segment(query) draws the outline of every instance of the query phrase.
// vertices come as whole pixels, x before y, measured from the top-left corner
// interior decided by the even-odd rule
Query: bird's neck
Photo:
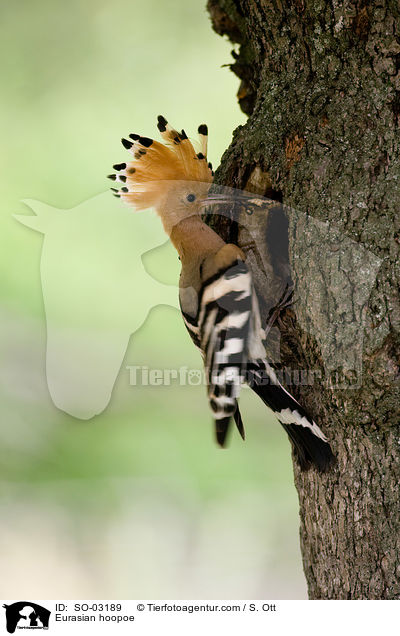
[[[175,225],[169,233],[172,242],[182,261],[195,257],[200,259],[205,255],[218,250],[225,244],[221,237],[202,221],[200,216],[196,215],[184,219]]]

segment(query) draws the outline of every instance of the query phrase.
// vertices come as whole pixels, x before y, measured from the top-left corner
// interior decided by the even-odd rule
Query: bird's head
[[[199,147],[198,152],[183,130],[179,132],[171,127],[163,116],[158,116],[158,128],[164,143],[135,134],[130,134],[128,139],[122,139],[123,146],[132,153],[133,159],[129,162],[114,165],[115,173],[108,178],[123,184],[120,189],[112,188],[114,195],[119,197],[137,210],[155,208],[162,220],[166,232],[170,234],[175,225],[184,219],[201,213],[213,179],[212,165],[207,161],[207,127],[204,123],[198,127]]]

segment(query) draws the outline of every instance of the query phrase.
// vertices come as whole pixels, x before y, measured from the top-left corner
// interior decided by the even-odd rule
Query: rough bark
[[[310,599],[400,599],[400,514],[399,341],[400,312],[398,290],[399,277],[400,89],[400,10],[397,3],[384,0],[373,2],[349,0],[209,0],[208,7],[214,29],[237,43],[231,68],[242,79],[237,98],[249,118],[245,126],[237,128],[215,177],[218,183],[258,192],[286,205],[259,211],[244,220],[243,210],[211,221],[224,238],[238,242],[247,252],[265,318],[285,280],[294,279],[296,303],[282,316],[280,356],[282,368],[302,370],[307,380],[291,387],[326,433],[337,457],[337,466],[324,476],[313,470],[301,473],[294,461],[295,482],[299,496],[301,550]]]

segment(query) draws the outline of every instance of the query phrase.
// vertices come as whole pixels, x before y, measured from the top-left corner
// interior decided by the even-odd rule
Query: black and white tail
[[[252,364],[248,379],[249,385],[262,400],[274,413],[286,431],[293,444],[298,461],[303,470],[310,468],[311,464],[315,464],[319,471],[324,472],[334,463],[335,459],[329,444],[321,430],[304,409],[279,382],[273,369],[265,360],[257,360]]]

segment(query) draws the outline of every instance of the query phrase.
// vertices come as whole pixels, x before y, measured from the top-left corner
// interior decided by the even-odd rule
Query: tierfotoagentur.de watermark
[[[153,368],[143,365],[127,365],[126,369],[128,373],[129,385],[133,387],[142,386],[149,386],[153,387],[174,385],[185,386],[197,386],[202,385],[207,386],[207,379],[204,370],[185,366],[174,368]],[[320,384],[340,389],[358,388],[360,379],[357,370],[336,369],[325,375],[321,369],[298,369],[287,367],[274,368],[275,374],[278,381],[288,386],[312,386]],[[241,382],[246,382],[242,387],[251,386],[251,373],[244,368]],[[258,382],[268,384],[272,382],[266,373]],[[238,381],[233,374],[230,380],[232,384]]]

